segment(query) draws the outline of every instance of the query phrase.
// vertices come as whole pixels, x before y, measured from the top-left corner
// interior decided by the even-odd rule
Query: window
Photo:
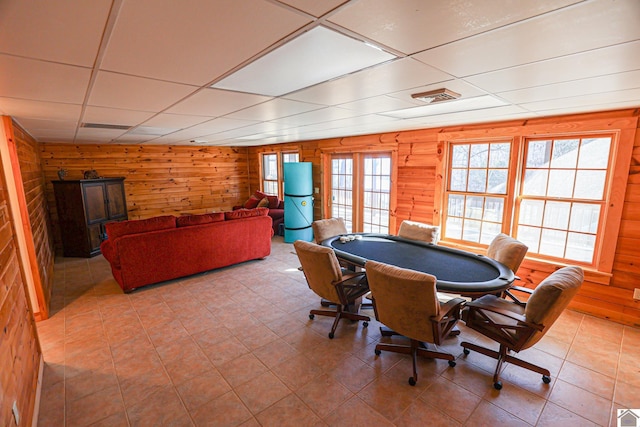
[[[263,187],[262,191],[267,194],[272,195],[278,195],[278,169],[277,154],[263,154],[262,159],[263,181]]]
[[[593,138],[526,140],[522,187],[520,191],[520,201],[517,219],[517,235],[519,240],[528,245],[530,252],[587,263],[593,263],[601,214],[604,210],[608,168],[612,141],[610,137]]]
[[[279,153],[270,153],[262,155],[262,171],[263,175],[262,186],[262,191],[267,194],[272,195],[276,195],[282,198],[283,196],[283,173],[282,164],[290,162],[299,162],[299,156],[298,152],[281,152],[279,157]],[[281,161],[277,162],[280,156]]]
[[[350,232],[358,231],[380,233],[388,233],[390,228],[390,222],[391,158],[389,153],[356,153],[333,155],[331,159],[330,217],[344,217],[347,228]]]
[[[524,138],[514,141],[464,142],[452,142],[448,144],[449,156],[446,186],[444,192],[443,239],[488,245],[498,233],[503,232],[512,235],[530,247],[528,254],[552,260],[575,262],[595,266],[597,262],[599,235],[604,228],[603,219],[607,204],[609,176],[614,139],[612,135],[578,137]]]

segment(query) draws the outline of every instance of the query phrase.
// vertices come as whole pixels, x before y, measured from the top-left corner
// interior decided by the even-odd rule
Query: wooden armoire
[[[106,237],[105,224],[112,221],[119,221],[128,219],[124,186],[124,178],[107,178],[76,180],[67,180],[53,181],[57,213],[64,253],[64,257],[90,257],[100,254],[100,244]]]

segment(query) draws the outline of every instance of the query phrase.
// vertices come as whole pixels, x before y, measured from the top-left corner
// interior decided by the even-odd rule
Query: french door
[[[330,217],[344,217],[349,232],[363,232],[388,233],[390,228],[391,186],[392,176],[391,153],[347,153],[331,155],[330,176],[330,191],[328,203]]]

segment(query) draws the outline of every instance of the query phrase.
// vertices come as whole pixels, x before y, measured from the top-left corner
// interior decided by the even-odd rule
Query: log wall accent
[[[68,179],[82,179],[84,170],[95,169],[102,177],[124,177],[129,219],[141,219],[162,215],[179,215],[185,213],[202,213],[228,210],[248,197],[247,148],[140,145],[79,145],[59,143],[41,143],[40,148],[46,186],[47,201],[51,214],[57,251],[61,250],[60,237],[52,181],[58,179],[57,173],[58,169],[68,169]]]
[[[47,313],[51,300],[53,281],[54,249],[50,217],[45,192],[45,184],[40,155],[40,148],[37,142],[14,123],[13,132],[18,154],[21,174],[26,199],[30,225],[32,232],[44,302],[45,307],[41,307],[42,312]]]
[[[39,368],[42,355],[38,341],[34,318],[30,309],[16,248],[13,228],[15,224],[10,213],[4,173],[0,162],[0,426],[15,426],[12,409],[15,400],[21,417],[21,425],[29,425],[34,416]]]
[[[396,193],[396,209],[390,214],[396,218],[396,230],[403,219],[432,223],[440,208],[434,205],[437,182],[437,164],[439,135],[446,133],[453,134],[474,131],[487,137],[504,136],[525,136],[545,134],[560,134],[580,131],[587,124],[595,122],[601,124],[603,130],[620,129],[623,133],[633,132],[634,146],[629,172],[611,279],[608,284],[602,282],[600,275],[587,272],[587,279],[582,289],[572,303],[571,307],[586,313],[631,325],[640,326],[640,301],[633,300],[633,290],[640,287],[640,181],[640,131],[637,124],[640,110],[623,110],[610,112],[555,117],[444,128],[436,128],[352,137],[309,141],[300,143],[253,147],[249,149],[249,185],[252,191],[260,188],[259,155],[265,152],[289,151],[299,149],[301,161],[312,161],[314,186],[322,188],[323,176],[322,153],[394,149],[398,150]],[[524,284],[534,287],[560,266],[526,260],[518,272]],[[326,204],[321,193],[315,197],[314,219],[323,218]]]

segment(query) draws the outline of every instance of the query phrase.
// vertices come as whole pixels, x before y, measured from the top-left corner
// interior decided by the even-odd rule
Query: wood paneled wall
[[[436,172],[439,136],[444,133],[466,132],[472,130],[489,135],[515,135],[528,136],[527,132],[534,127],[537,135],[546,132],[556,134],[578,131],[585,122],[596,120],[604,122],[607,130],[637,122],[640,110],[621,110],[621,111],[474,125],[444,128],[437,128],[353,137],[310,141],[300,143],[253,147],[249,149],[250,187],[252,191],[260,188],[259,162],[261,153],[299,150],[300,160],[312,162],[314,187],[322,188],[323,176],[323,153],[376,150],[397,150],[396,209],[390,213],[396,220],[396,227],[405,219],[433,223],[439,209],[434,203],[437,181]],[[570,307],[593,315],[626,324],[640,326],[640,301],[633,300],[633,290],[640,287],[640,203],[640,131],[635,124],[634,149],[630,167],[612,277],[609,285],[587,280]],[[518,272],[524,284],[533,288],[559,266],[526,260]],[[315,201],[314,218],[318,219],[327,216],[322,208],[326,205],[321,192],[314,195]]]
[[[12,412],[12,408],[15,401],[21,417],[20,426],[29,426],[33,417],[38,376],[42,353],[39,347],[33,314],[31,313],[18,259],[14,234],[14,222],[9,211],[9,203],[3,171],[0,170],[0,426],[15,426]]]
[[[160,215],[179,215],[183,213],[200,213],[229,210],[235,205],[244,201],[249,196],[248,181],[247,148],[134,145],[80,145],[57,143],[42,143],[40,147],[46,185],[47,202],[51,213],[57,250],[61,249],[55,202],[51,181],[58,179],[57,170],[68,169],[68,179],[82,179],[84,170],[95,169],[101,177],[124,177],[129,219],[142,219]]]
[[[53,281],[54,249],[50,217],[46,198],[44,178],[40,156],[40,148],[37,142],[18,126],[14,125],[13,132],[17,150],[22,180],[26,198],[30,224],[32,231],[43,297],[45,306],[49,307],[51,298]]]

